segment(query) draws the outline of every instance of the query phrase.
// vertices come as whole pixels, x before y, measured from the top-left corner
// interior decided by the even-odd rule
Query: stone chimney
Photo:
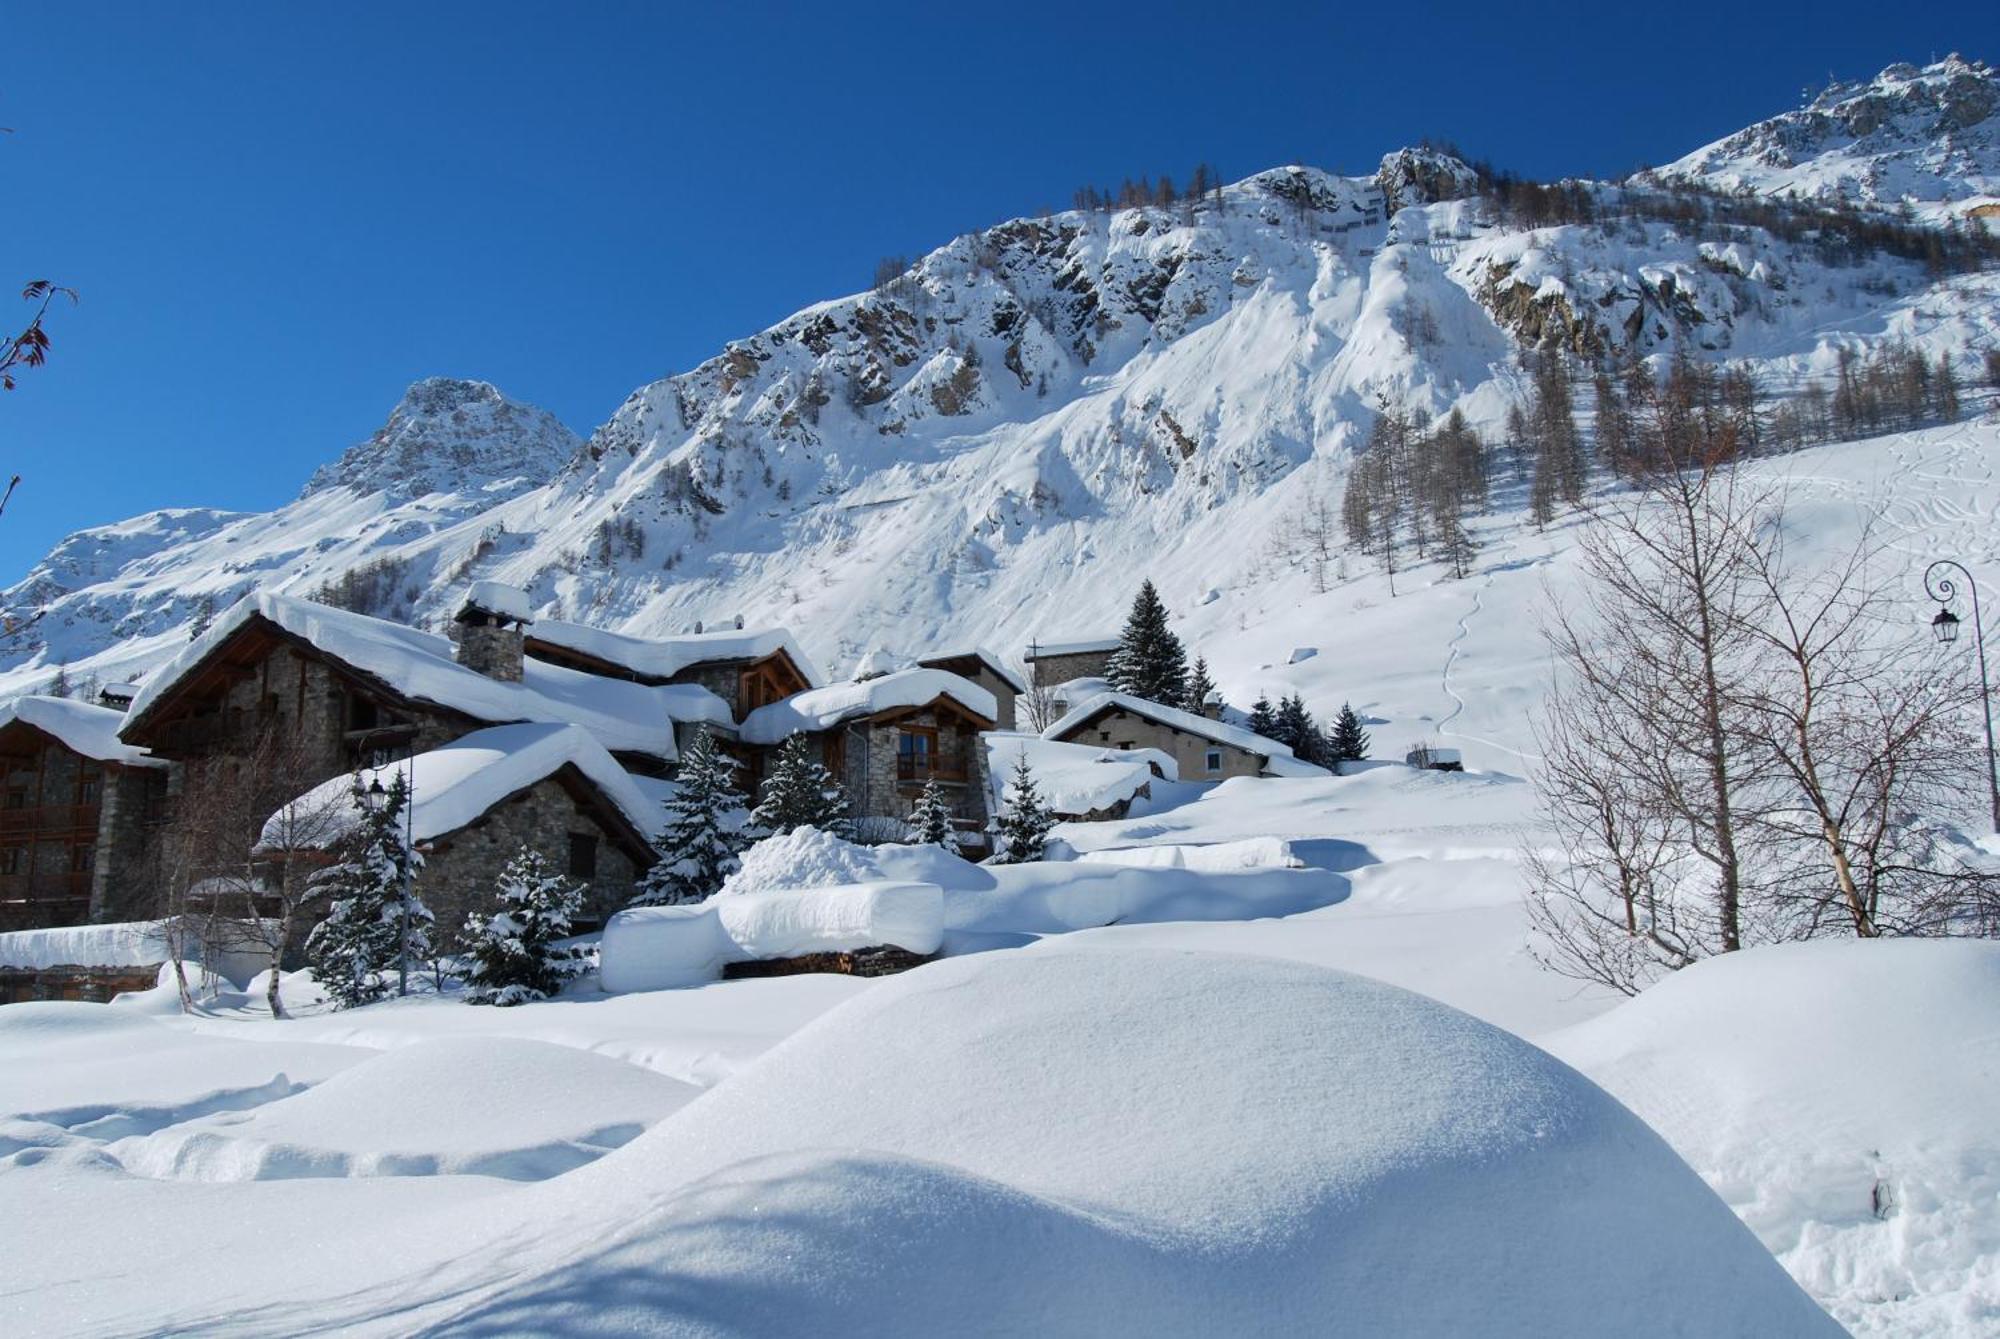
[[[458,626],[457,663],[498,681],[520,682],[523,672],[525,627],[532,621],[530,600],[524,591],[498,582],[482,581],[473,583],[465,602],[453,619]]]
[[[1201,715],[1210,720],[1221,721],[1224,703],[1219,691],[1211,691],[1201,705]]]

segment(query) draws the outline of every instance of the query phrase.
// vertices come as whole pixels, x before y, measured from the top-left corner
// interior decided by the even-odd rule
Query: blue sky
[[[587,433],[635,389],[811,302],[865,286],[878,256],[925,251],[959,232],[1067,201],[1075,186],[1214,163],[1232,178],[1289,160],[1366,172],[1385,151],[1431,134],[1527,175],[1610,174],[1670,158],[1797,101],[1805,88],[1950,51],[2000,59],[2000,9],[1992,4],[1636,6],[1274,6],[1251,4],[964,7],[915,5],[38,4],[7,0],[0,17],[0,186],[8,217],[0,282],[48,277],[77,287],[82,304],[55,313],[53,362],[0,400],[0,470],[25,476],[0,523],[0,581],[13,581],[66,532],[166,505],[262,509],[293,496],[313,467],[374,430],[410,381],[430,373],[483,377]]]

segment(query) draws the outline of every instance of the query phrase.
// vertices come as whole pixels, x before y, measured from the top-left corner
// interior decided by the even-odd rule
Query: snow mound
[[[1172,756],[1158,749],[1121,750],[1047,740],[1029,733],[987,732],[980,737],[987,756],[987,779],[995,812],[1018,762],[1024,755],[1046,808],[1057,815],[1087,815],[1128,802],[1158,779],[1178,780],[1178,765]]]
[[[881,867],[873,848],[850,842],[830,832],[811,827],[802,827],[758,841],[741,855],[741,868],[727,878],[717,896],[730,896],[777,889],[813,887],[865,881],[881,877]]]
[[[2000,974],[2000,944],[1974,941],[1822,941],[1757,949],[1707,961],[1674,975],[1608,1014],[1548,1038],[1548,1048],[1597,1080],[1657,1129],[1706,1179],[1806,1287],[1856,1332],[1990,1333],[2000,1329]]]
[[[623,1144],[697,1095],[701,1089],[629,1064],[552,1043],[503,1037],[470,1037],[416,1042],[367,1060],[304,1092],[251,1110],[214,1115],[109,1145],[106,1151],[133,1173],[149,1177],[217,1181],[336,1177],[472,1174],[533,1181],[570,1171]]]
[[[1222,871],[1273,868],[1304,868],[1304,861],[1294,852],[1291,842],[1280,838],[1260,837],[1212,844],[1159,844],[1137,847],[1115,848],[1085,852],[1078,857],[1079,862],[1136,867]]]
[[[1323,1332],[1334,1318],[1351,1333],[1569,1333],[1832,1334],[1835,1328],[1658,1137],[1587,1080],[1527,1043],[1422,997],[1360,978],[1289,963],[1211,954],[1059,952],[971,957],[920,969],[871,988],[612,1158],[546,1189],[566,1195],[567,1224],[522,1223],[519,1242],[482,1250],[486,1297],[444,1278],[431,1285],[455,1314],[424,1319],[483,1332],[739,1334],[774,1332],[809,1316],[816,1333],[1222,1334]]]

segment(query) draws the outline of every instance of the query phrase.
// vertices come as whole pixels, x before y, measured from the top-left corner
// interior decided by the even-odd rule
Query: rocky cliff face
[[[582,441],[547,412],[509,399],[489,383],[434,376],[412,385],[377,433],[313,474],[301,497],[342,486],[361,492],[382,491],[400,502],[434,493],[517,491],[545,482],[578,450]]]
[[[1928,66],[1893,65],[1868,82],[1832,85],[1802,107],[1758,123],[1657,170],[1657,178],[1694,180],[1724,189],[1808,199],[1896,207],[1906,203],[1931,217],[1947,217],[2000,201],[2000,70],[1954,55]]]

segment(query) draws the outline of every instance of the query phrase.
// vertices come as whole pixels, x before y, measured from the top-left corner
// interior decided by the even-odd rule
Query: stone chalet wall
[[[1031,684],[1035,687],[1053,687],[1077,678],[1106,676],[1112,652],[1107,650],[1058,655],[1043,655],[1028,663]]]
[[[1013,685],[982,664],[971,674],[960,674],[965,678],[992,693],[997,703],[997,729],[1010,731],[1017,728],[1017,691]]]
[[[430,852],[417,876],[418,893],[436,917],[442,944],[453,945],[469,911],[491,912],[497,905],[495,889],[499,871],[524,843],[541,853],[557,874],[568,875],[570,832],[597,837],[597,875],[590,880],[584,911],[590,919],[601,920],[630,901],[639,871],[593,817],[581,811],[561,783],[551,777],[489,811],[481,820],[443,840],[443,849]]]
[[[987,820],[986,790],[981,781],[979,733],[954,719],[941,723],[934,711],[926,710],[885,723],[862,720],[842,726],[844,757],[840,780],[849,795],[852,815],[857,819],[880,818],[908,819],[923,788],[923,783],[898,780],[898,736],[904,724],[937,728],[939,757],[964,769],[967,779],[963,782],[944,781],[943,787],[958,818],[983,828]]]
[[[698,684],[713,693],[728,705],[732,719],[740,721],[745,714],[741,698],[743,668],[740,664],[726,663],[697,665],[674,676],[669,682],[676,684]]]
[[[154,826],[162,816],[169,777],[164,768],[114,766],[107,768],[91,888],[90,920],[96,924],[146,919],[157,913],[158,893],[151,880],[148,864],[148,842]]]
[[[1122,710],[1109,711],[1063,735],[1064,742],[1116,748],[1157,748],[1175,758],[1183,781],[1215,780],[1261,775],[1265,756],[1169,727]],[[1222,771],[1210,772],[1206,765],[1206,755],[1211,748],[1221,752]]]

